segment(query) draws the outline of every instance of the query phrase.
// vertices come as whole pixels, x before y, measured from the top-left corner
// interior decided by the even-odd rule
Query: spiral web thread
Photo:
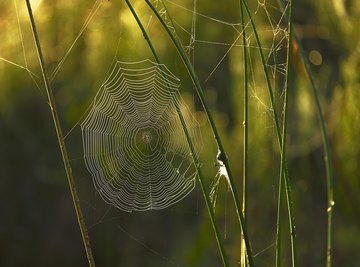
[[[92,108],[87,116],[81,124],[85,161],[87,168],[92,175],[94,184],[101,197],[108,203],[126,212],[163,209],[178,202],[190,193],[195,186],[196,171],[194,166],[193,159],[178,114],[176,106],[180,107],[182,113],[191,138],[198,153],[201,148],[201,139],[199,135],[199,126],[189,110],[183,103],[178,91],[181,82],[165,66],[146,60],[132,63],[117,62],[95,97]]]

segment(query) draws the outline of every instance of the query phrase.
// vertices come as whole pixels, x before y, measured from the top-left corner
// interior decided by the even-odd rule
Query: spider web
[[[201,140],[197,132],[198,125],[182,101],[178,93],[179,79],[162,65],[147,60],[133,63],[117,62],[99,92],[88,115],[81,124],[84,148],[84,155],[87,168],[91,172],[96,188],[104,200],[122,210],[126,212],[163,209],[178,202],[192,191],[195,185],[196,174],[192,158],[176,107],[181,106],[190,135],[198,150],[201,146]]]

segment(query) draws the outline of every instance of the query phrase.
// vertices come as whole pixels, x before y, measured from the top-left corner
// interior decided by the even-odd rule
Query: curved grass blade
[[[315,104],[320,125],[321,132],[324,151],[324,160],[326,171],[327,193],[327,201],[328,205],[327,210],[328,217],[327,222],[327,240],[326,263],[327,267],[332,267],[333,237],[333,214],[335,202],[334,201],[334,191],[333,187],[334,181],[333,169],[332,160],[332,155],[329,142],[329,138],[325,121],[316,84],[310,68],[310,64],[306,55],[303,47],[294,27],[292,26],[293,30],[293,34],[294,40],[298,48],[299,53],[307,75],[311,85],[311,89],[314,96]],[[277,0],[280,8],[284,9],[284,4],[281,0]]]
[[[45,65],[37,31],[36,26],[31,7],[30,0],[26,0],[27,7],[28,11],[33,34],[41,69],[48,98],[51,112],[56,131],[57,136],[64,164],[71,193],[74,206],[76,212],[77,218],[81,233],[87,257],[90,267],[95,267],[95,263],[92,252],[89,238],[83,215],[81,210],[80,203],[77,193],[70,163],[64,139],[60,122],[53,94],[49,80],[49,77]]]
[[[184,133],[185,133],[190,150],[191,151],[195,167],[199,177],[199,180],[202,191],[210,218],[211,222],[217,242],[219,250],[224,266],[226,267],[230,266],[227,258],[222,240],[220,236],[220,232],[215,220],[215,215],[210,202],[209,195],[206,189],[204,180],[198,160],[195,156],[195,150],[182,114],[177,102],[175,102],[177,112],[183,128]],[[138,25],[141,30],[144,37],[148,44],[148,45],[152,52],[154,57],[158,64],[161,64],[159,57],[151,41],[136,12],[129,1],[130,0],[124,0],[128,6]]]
[[[224,149],[222,142],[211,114],[202,89],[199,81],[192,65],[189,59],[186,55],[185,50],[182,45],[177,36],[169,27],[157,10],[150,2],[149,0],[145,0],[145,1],[153,12],[161,24],[173,43],[180,56],[186,67],[195,86],[195,89],[199,97],[209,122],[219,149],[221,158],[222,158],[229,178],[229,186],[233,197],[236,210],[240,227],[244,236],[246,248],[249,264],[250,267],[254,266],[253,261],[253,257],[252,255],[250,241],[248,237],[247,226],[242,213],[241,212],[241,208],[239,198],[235,189],[233,177],[230,169],[229,162]],[[173,25],[170,15],[169,17],[170,23]],[[167,13],[166,7],[163,2],[163,5]]]
[[[264,71],[269,94],[271,105],[273,112],[273,118],[275,123],[278,142],[279,144],[280,150],[282,153],[282,135],[280,130],[280,126],[277,114],[273,92],[268,71],[266,67],[266,62],[261,43],[255,24],[248,6],[246,0],[241,0],[245,8],[247,14],[250,20],[251,25],[254,32],[255,37]],[[294,215],[293,210],[293,204],[291,191],[291,187],[288,174],[287,167],[287,162],[284,154],[280,154],[283,162],[283,172],[280,170],[279,185],[282,179],[281,176],[284,175],[285,186],[286,190],[287,201],[289,220],[291,241],[292,251],[292,258],[293,266],[297,266],[297,260],[296,237],[296,228]],[[277,235],[281,235],[280,231],[277,231]],[[278,224],[278,229],[280,228]],[[279,244],[277,242],[277,247]]]

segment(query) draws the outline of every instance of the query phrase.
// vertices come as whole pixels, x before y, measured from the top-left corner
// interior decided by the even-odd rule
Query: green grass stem
[[[181,122],[183,130],[185,134],[192,156],[196,170],[198,175],[201,188],[205,201],[210,218],[218,246],[219,250],[224,266],[226,267],[230,266],[226,255],[223,242],[220,236],[220,232],[215,219],[215,215],[211,205],[211,203],[208,192],[207,192],[204,180],[205,180],[201,171],[200,165],[196,156],[196,152],[189,133],[184,119],[178,103],[177,101],[173,101],[176,107],[177,113]],[[130,0],[125,0],[125,1],[129,8],[138,25],[141,30],[144,37],[148,44],[155,59],[158,64],[161,64],[159,57],[149,37],[136,12],[129,1]]]
[[[334,178],[332,160],[332,155],[330,147],[330,143],[327,129],[321,105],[318,91],[319,91],[316,85],[315,80],[312,74],[310,64],[308,58],[302,45],[300,39],[297,34],[294,26],[292,26],[293,32],[294,41],[297,45],[299,53],[307,75],[311,85],[311,90],[313,94],[322,136],[323,147],[324,151],[324,160],[326,171],[327,195],[327,237],[326,264],[327,267],[332,267],[333,233],[333,215],[335,202],[334,201],[334,188],[333,190]],[[284,4],[282,0],[277,0],[280,8],[284,9]]]
[[[255,24],[248,6],[245,0],[241,0],[244,6],[250,20],[251,25],[254,32],[255,37],[259,52],[262,63],[268,89],[271,105],[273,112],[273,118],[275,123],[278,142],[279,144],[281,154],[282,152],[282,135],[280,131],[280,126],[277,114],[274,95],[270,80],[270,77],[266,66],[266,62],[261,43]],[[287,200],[289,219],[290,231],[292,251],[292,258],[293,266],[297,266],[296,245],[296,229],[295,220],[293,212],[293,205],[292,196],[290,188],[291,188],[287,168],[287,163],[286,158],[281,155],[283,162],[284,176]],[[279,178],[279,183],[280,185],[281,178]],[[277,235],[281,232],[277,231]],[[279,228],[279,225],[276,227]],[[281,227],[281,220],[280,225]]]
[[[95,267],[95,264],[91,248],[90,241],[86,227],[84,218],[81,210],[80,203],[77,193],[70,163],[66,148],[64,139],[58,114],[55,101],[49,80],[49,77],[45,65],[44,61],[41,47],[39,39],[33,14],[31,7],[30,0],[26,0],[27,7],[29,15],[31,26],[40,64],[42,74],[46,91],[53,120],[62,156],[69,186],[72,197],[73,202],[76,213],[77,219],[80,229],[88,261],[90,267]]]
[[[334,181],[333,168],[332,161],[332,157],[326,123],[324,118],[317,87],[314,80],[313,76],[311,72],[310,65],[304,51],[298,36],[294,30],[294,38],[298,46],[299,50],[306,72],[311,84],[312,91],[314,96],[317,112],[318,117],[320,124],[321,131],[324,151],[324,159],[326,171],[327,193],[327,216],[328,214],[327,223],[327,236],[326,267],[332,267],[332,262],[333,230],[333,215],[335,202],[334,201],[334,191],[333,187]]]
[[[240,226],[242,230],[245,242],[247,254],[250,267],[254,266],[250,243],[250,241],[248,237],[247,226],[242,213],[239,198],[235,189],[234,182],[227,157],[219,135],[215,124],[212,117],[209,109],[202,89],[199,81],[192,65],[189,59],[186,55],[185,50],[182,45],[176,34],[172,31],[154,6],[150,2],[149,0],[145,0],[145,1],[153,12],[161,24],[173,43],[181,58],[184,63],[189,74],[195,86],[195,89],[198,95],[207,117],[209,122],[222,157],[225,168],[226,168],[229,179],[229,186],[232,193],[237,214]],[[173,23],[170,16],[168,17],[170,22],[173,26]],[[163,3],[165,10],[167,6]]]
[[[244,79],[244,94],[243,127],[243,171],[242,182],[243,186],[242,195],[242,211],[246,225],[248,221],[247,216],[247,206],[248,200],[247,202],[248,188],[248,129],[249,125],[248,116],[248,66],[247,49],[246,32],[243,3],[239,1],[240,6],[241,26],[242,37],[243,49],[243,57]],[[247,266],[246,256],[245,243],[242,235],[241,252],[241,266]]]
[[[278,216],[276,248],[276,266],[281,266],[282,249],[281,240],[282,211],[282,202],[283,180],[285,176],[286,149],[287,126],[288,116],[288,94],[289,90],[290,70],[290,58],[292,50],[292,7],[294,1],[290,0],[288,8],[289,12],[288,21],[288,25],[289,33],[287,50],[286,69],[284,100],[284,105],[283,110],[284,114],[283,119],[283,124],[281,148],[281,157],[280,172],[279,181],[278,204],[278,209],[277,214]],[[296,249],[296,233],[292,231],[296,230],[291,225],[292,218],[289,218],[290,223],[292,256],[292,266],[297,266]],[[287,194],[287,196],[291,195],[291,188],[289,182],[285,182],[285,187]],[[291,199],[288,198],[287,200],[289,215],[293,214],[292,210]]]

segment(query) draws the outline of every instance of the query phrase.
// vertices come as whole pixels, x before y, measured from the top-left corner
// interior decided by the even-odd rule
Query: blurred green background
[[[0,266],[86,266],[86,259],[42,80],[28,74],[24,66],[41,78],[40,70],[24,1],[0,1],[0,215]],[[360,169],[360,36],[357,31],[360,24],[360,2],[355,0],[309,1],[294,1],[294,23],[310,61],[319,92],[329,132],[335,176],[334,266],[360,266]],[[96,260],[98,266],[222,266],[207,212],[198,186],[186,199],[165,210],[128,214],[107,205],[96,192],[84,164],[80,129],[77,125],[66,139],[72,165]],[[47,67],[52,74],[71,46],[92,9],[96,11],[51,82],[65,134],[80,121],[105,78],[113,60],[134,61],[153,58],[139,29],[123,1],[37,1],[32,2]],[[243,75],[241,38],[232,46],[239,34],[240,11],[238,1],[198,1],[195,32],[195,47],[189,50],[222,137],[240,193],[242,167]],[[295,47],[292,57],[288,142],[288,165],[293,189],[299,253],[299,266],[324,266],[326,246],[326,184],[321,135],[309,83]],[[279,153],[264,76],[251,26],[247,25],[247,30],[251,60],[250,81],[249,166],[249,210],[248,225],[256,266],[274,266],[275,252],[277,182],[279,169]],[[215,165],[217,150],[190,80],[174,48],[159,24],[144,3],[136,0],[132,2],[148,30],[163,63],[182,80],[181,94],[202,126],[203,148],[201,162],[210,189],[217,170]],[[286,47],[286,23],[275,1],[249,1],[265,48],[276,91],[277,103],[281,109]],[[231,196],[223,179],[219,186],[216,214],[232,266],[237,266],[239,255],[239,232]],[[194,2],[187,0],[166,3],[185,47],[189,44],[193,18]],[[283,235],[287,250],[282,262],[290,264],[290,244],[288,236]]]

